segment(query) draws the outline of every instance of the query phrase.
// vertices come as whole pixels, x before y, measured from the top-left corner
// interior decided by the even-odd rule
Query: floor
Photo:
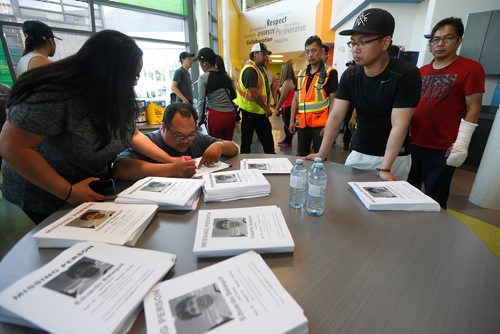
[[[500,209],[484,209],[473,204],[468,201],[468,197],[474,181],[475,176],[474,172],[458,169],[456,172],[452,182],[450,197],[448,203],[448,208],[471,217],[476,218],[488,224],[498,227],[500,227]],[[2,199],[0,194],[0,258],[28,231],[34,226],[22,211],[16,207]],[[275,149],[277,154],[296,155],[297,140],[295,135],[291,149],[281,150],[277,143],[284,138],[283,123],[280,118],[275,117],[271,117],[273,135],[276,145]],[[340,135],[337,142],[332,148],[327,160],[339,163],[344,163],[349,151],[343,151],[342,139]],[[252,144],[252,153],[263,153],[262,147],[259,141],[255,138]],[[237,126],[234,137],[235,142],[240,143],[240,123]]]

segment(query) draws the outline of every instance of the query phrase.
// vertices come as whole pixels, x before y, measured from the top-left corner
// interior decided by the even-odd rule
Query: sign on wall
[[[302,51],[304,48],[304,43],[307,38],[315,33],[316,7],[316,1],[290,0],[279,2],[251,10],[244,14],[241,21],[240,52],[242,56],[247,57],[252,45],[258,42],[263,42],[273,53]]]

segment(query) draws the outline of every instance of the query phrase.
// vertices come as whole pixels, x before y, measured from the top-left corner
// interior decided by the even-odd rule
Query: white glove
[[[479,125],[472,123],[468,122],[463,119],[462,118],[456,140],[452,146],[450,153],[447,159],[447,165],[455,167],[458,167],[463,164],[463,163],[467,157],[468,151],[468,147],[470,143],[471,138],[475,129]]]

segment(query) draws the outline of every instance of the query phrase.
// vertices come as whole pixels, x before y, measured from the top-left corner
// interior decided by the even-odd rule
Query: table
[[[284,286],[302,307],[309,322],[309,333],[500,333],[500,262],[476,236],[446,212],[369,212],[346,186],[348,181],[377,181],[376,174],[356,170],[336,163],[325,163],[328,174],[327,206],[323,217],[311,217],[302,209],[290,209],[287,204],[289,175],[268,175],[272,191],[269,197],[217,203],[201,203],[200,208],[214,209],[269,205],[278,205],[282,210],[296,245],[294,253],[264,255],[263,257]],[[178,276],[220,261],[220,258],[197,260],[192,251],[197,212],[160,212],[139,240],[136,247],[154,249],[177,254],[177,263],[167,277]],[[42,223],[25,236],[5,257],[0,264],[0,291],[15,280],[54,258],[61,251],[56,249],[38,249],[30,236],[47,223]],[[249,154],[227,160],[235,169],[239,169],[239,159],[271,157],[263,154]],[[28,329],[4,324],[0,326],[0,332],[15,333],[27,333]],[[144,315],[141,315],[132,328],[133,333],[145,333]],[[53,218],[59,217],[68,212],[69,208],[56,213]],[[306,160],[306,167],[312,163]]]

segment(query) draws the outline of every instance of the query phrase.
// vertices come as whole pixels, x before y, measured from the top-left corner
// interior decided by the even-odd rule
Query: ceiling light
[[[272,59],[271,62],[274,63],[281,63],[285,61],[281,59],[280,59]]]
[[[278,54],[274,54],[276,55],[270,55],[271,58],[282,58],[285,56]]]

